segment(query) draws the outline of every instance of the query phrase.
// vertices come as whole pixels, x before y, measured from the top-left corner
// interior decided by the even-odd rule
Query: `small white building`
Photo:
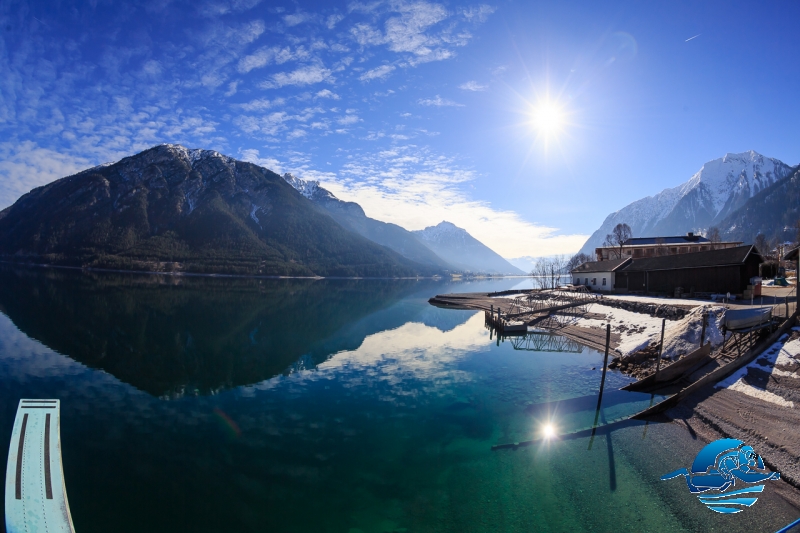
[[[626,258],[601,261],[592,261],[581,264],[570,272],[573,284],[586,286],[594,291],[599,291],[614,292],[615,272],[622,268],[632,261],[632,257],[624,257]]]

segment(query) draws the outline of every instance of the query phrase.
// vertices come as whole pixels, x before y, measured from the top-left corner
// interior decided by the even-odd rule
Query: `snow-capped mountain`
[[[740,154],[727,154],[723,157],[707,163],[685,183],[673,188],[665,189],[659,193],[634,202],[607,217],[599,229],[594,232],[584,245],[581,251],[591,255],[595,248],[600,246],[616,224],[625,222],[631,227],[634,237],[680,235],[692,231],[699,233],[716,224],[742,206],[757,193],[791,174],[791,167],[776,159],[766,157],[751,150]]]
[[[525,273],[511,264],[495,252],[473,237],[465,230],[449,222],[443,221],[437,225],[413,232],[421,242],[449,263],[461,270],[475,272],[520,275]]]
[[[402,277],[440,273],[442,269],[411,261],[340,226],[276,174],[264,168],[208,150],[188,149],[180,145],[162,144],[111,164],[98,166],[34,189],[0,212],[0,260],[135,270],[302,276]]]

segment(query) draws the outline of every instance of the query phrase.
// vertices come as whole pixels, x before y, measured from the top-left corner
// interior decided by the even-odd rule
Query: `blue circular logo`
[[[694,494],[698,494],[698,499],[710,509],[716,512],[729,514],[741,512],[746,507],[752,506],[758,499],[755,495],[762,492],[764,488],[763,481],[780,478],[779,472],[764,472],[765,468],[762,458],[754,452],[753,448],[736,439],[720,439],[707,444],[697,455],[689,472],[685,467],[664,475],[659,479],[664,480],[684,476],[690,491]],[[744,488],[735,490],[737,481],[743,482]],[[707,495],[701,494],[709,491],[718,491]]]

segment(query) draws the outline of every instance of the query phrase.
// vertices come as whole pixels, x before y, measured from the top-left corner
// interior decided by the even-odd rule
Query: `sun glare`
[[[556,433],[555,427],[551,424],[546,424],[543,428],[543,432],[545,440],[546,439],[550,439],[554,437],[555,437]]]
[[[563,108],[556,103],[549,101],[544,101],[535,106],[533,112],[533,122],[534,126],[542,136],[549,138],[555,135],[563,129],[565,122]]]

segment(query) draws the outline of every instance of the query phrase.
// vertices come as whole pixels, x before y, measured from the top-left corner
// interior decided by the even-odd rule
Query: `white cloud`
[[[237,68],[239,72],[246,73],[256,68],[260,68],[267,65],[274,58],[274,48],[268,47],[264,47],[241,59],[240,60]]]
[[[386,40],[390,50],[397,52],[409,52],[423,56],[432,53],[431,46],[439,44],[440,40],[436,37],[424,34],[427,29],[448,17],[448,13],[442,5],[419,2],[418,3],[402,5],[398,9],[400,16],[390,18],[386,23]]]
[[[337,122],[341,125],[348,125],[356,123],[362,120],[357,115],[353,114],[348,114],[343,117],[337,120]]]
[[[389,65],[382,65],[366,72],[358,78],[362,81],[369,81],[377,78],[384,79],[393,71],[394,71],[396,67]]]
[[[474,91],[483,91],[487,89],[488,86],[482,85],[475,81],[469,81],[460,85],[459,88],[463,90]]]
[[[514,211],[498,209],[487,202],[472,200],[463,188],[476,177],[473,171],[458,167],[451,159],[431,153],[427,148],[407,144],[353,161],[344,166],[337,177],[324,180],[324,186],[341,199],[358,202],[369,216],[413,230],[437,224],[444,219],[463,228],[504,257],[537,256],[576,252],[583,245],[587,235],[558,235],[556,228],[531,223]]]
[[[142,70],[144,73],[150,76],[159,76],[163,70],[162,65],[158,61],[154,60],[149,60],[143,65]]]
[[[237,70],[241,73],[246,73],[252,70],[266,66],[272,63],[281,64],[291,61],[298,61],[306,59],[311,56],[305,48],[301,46],[293,50],[289,47],[281,47],[275,46],[267,47],[265,46],[246,56],[238,61]]]
[[[470,7],[462,10],[462,14],[467,20],[471,21],[480,22],[484,22],[488,17],[490,15],[496,11],[495,7],[484,4],[476,7]]]
[[[240,151],[242,160],[249,162],[268,169],[279,174],[284,174],[284,165],[277,159],[269,157],[261,158],[258,149],[245,149]]]
[[[280,98],[272,100],[267,99],[256,99],[244,104],[237,104],[236,106],[246,111],[261,111],[272,108],[277,105],[283,105],[285,101]]]
[[[274,88],[278,88],[289,85],[306,85],[328,81],[332,81],[332,74],[330,70],[321,65],[308,65],[289,72],[283,72],[275,74],[270,79],[259,84],[259,87],[267,89]]]
[[[328,29],[333,29],[342,19],[343,21],[344,16],[339,14],[333,14],[335,15],[330,15],[326,20],[326,25]]]
[[[93,165],[87,158],[60,153],[56,151],[41,147],[32,141],[24,141],[20,143],[7,142],[0,144],[0,210],[12,204],[21,196],[34,188],[41,186],[63,177],[72,175]]]
[[[268,115],[259,117],[247,116],[241,116],[234,119],[234,123],[240,128],[247,133],[262,133],[270,136],[274,136],[286,129],[285,123],[292,118],[285,112],[275,112]]]
[[[317,98],[330,98],[335,100],[339,100],[340,96],[334,93],[328,89],[324,89],[315,94]]]
[[[413,66],[427,62],[444,60],[455,56],[453,48],[466,45],[473,35],[458,26],[463,26],[463,22],[472,23],[483,22],[493,9],[487,5],[460,11],[461,16],[456,18],[441,4],[420,1],[418,2],[397,2],[389,4],[378,3],[367,5],[351,5],[350,10],[372,14],[373,22],[358,22],[350,28],[350,37],[362,47],[386,45],[389,50],[404,55],[404,65]],[[379,21],[385,16],[382,30]]]
[[[297,13],[286,15],[283,18],[285,24],[290,27],[295,26],[307,21],[311,18],[309,14],[300,12]]]
[[[417,102],[421,105],[427,106],[448,107],[446,106],[455,107],[463,107],[463,105],[450,100],[441,98],[438,94],[433,98],[422,99]]]
[[[235,82],[230,82],[228,85],[228,90],[225,92],[225,96],[228,97],[232,96],[237,93],[239,81],[233,81]]]

